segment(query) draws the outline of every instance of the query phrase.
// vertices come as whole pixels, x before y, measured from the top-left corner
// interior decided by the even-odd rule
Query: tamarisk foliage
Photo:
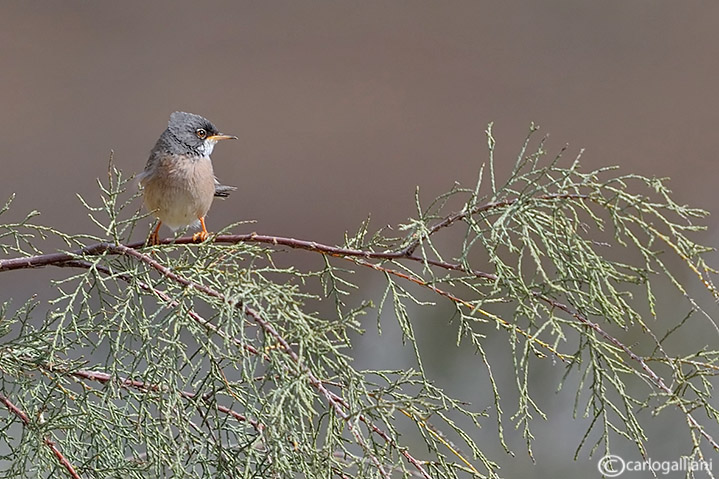
[[[719,413],[710,401],[718,354],[703,343],[688,352],[670,345],[670,340],[698,319],[714,328],[713,311],[690,291],[717,299],[705,255],[712,250],[692,240],[706,212],[675,203],[662,179],[619,174],[611,168],[583,173],[578,162],[548,157],[533,125],[506,180],[495,173],[495,139],[487,129],[489,158],[472,187],[458,185],[426,206],[416,194],[416,216],[395,228],[371,233],[366,222],[340,246],[262,234],[232,234],[235,224],[200,245],[183,236],[151,248],[129,240],[137,224],[147,223],[138,211],[134,183],[111,164],[107,179],[99,182],[101,206],[81,199],[100,233],[73,235],[35,223],[34,212],[20,222],[0,224],[0,275],[7,282],[18,268],[63,267],[50,303],[3,298],[0,319],[0,457],[2,477],[140,478],[245,477],[431,478],[498,477],[504,457],[491,457],[475,439],[476,427],[493,426],[502,445],[507,424],[521,430],[531,456],[535,420],[547,417],[533,397],[532,370],[544,362],[578,379],[574,415],[589,419],[586,434],[576,438],[577,454],[611,453],[614,438],[629,439],[644,456],[648,439],[640,410],[651,409],[657,421],[668,408],[684,417],[688,440],[685,454],[699,460],[719,446],[713,435]],[[473,403],[473,398],[455,398],[436,385],[423,366],[424,352],[416,340],[416,310],[442,309],[435,320],[456,331],[457,345],[475,350],[476,368],[484,370],[494,403]],[[351,345],[371,324],[368,313],[392,312],[414,356],[414,369],[360,370],[354,366]],[[515,377],[511,400],[492,372],[498,361],[487,349],[488,330],[494,342],[504,337]],[[655,287],[664,281],[688,314],[661,329]],[[314,271],[276,264],[277,251],[322,257],[324,266]],[[367,270],[386,285],[377,298],[352,283],[352,271]],[[52,237],[65,241],[64,251],[42,252],[38,243]]]

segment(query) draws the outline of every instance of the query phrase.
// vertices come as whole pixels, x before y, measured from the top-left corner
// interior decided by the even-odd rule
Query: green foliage
[[[698,459],[717,446],[707,428],[716,426],[719,413],[711,404],[712,381],[717,369],[717,350],[674,351],[668,341],[700,314],[715,329],[712,317],[684,284],[682,269],[698,277],[707,296],[718,297],[703,256],[711,250],[690,239],[705,212],[674,203],[663,179],[616,175],[614,168],[583,173],[577,159],[562,167],[562,153],[547,161],[543,139],[535,143],[533,126],[506,181],[501,182],[495,169],[492,130],[487,129],[489,160],[471,189],[458,184],[425,207],[416,193],[416,217],[399,226],[400,237],[370,231],[367,221],[339,247],[272,236],[227,234],[236,224],[201,245],[183,238],[148,249],[128,241],[143,216],[137,210],[132,181],[110,164],[108,179],[100,183],[101,205],[81,199],[100,231],[97,236],[68,234],[34,223],[35,212],[18,222],[0,225],[0,272],[7,280],[15,269],[43,266],[65,267],[49,306],[32,297],[19,307],[7,300],[0,310],[0,401],[7,411],[0,420],[0,467],[3,477],[437,477],[496,477],[504,457],[489,457],[476,439],[475,428],[494,422],[501,444],[508,424],[521,429],[531,456],[535,420],[547,417],[535,399],[530,379],[537,364],[549,362],[577,381],[574,415],[589,418],[590,426],[578,443],[577,454],[609,451],[615,438],[629,439],[643,455],[648,438],[639,411],[673,409],[685,416],[690,440],[684,453]],[[457,347],[472,347],[492,389],[493,404],[469,404],[444,392],[426,372],[416,330],[418,313],[448,304],[453,308],[450,325],[456,328]],[[393,314],[415,358],[413,369],[361,370],[354,367],[351,342],[367,328],[368,310]],[[658,330],[656,287],[665,281],[691,314],[665,331]],[[488,336],[504,338],[513,364],[516,403],[512,403],[492,372],[499,360],[487,348]],[[302,249],[324,257],[324,267],[314,271],[276,266],[273,256],[280,249]],[[383,293],[373,298],[353,281],[352,272],[368,268],[386,284]],[[69,252],[43,254],[37,241],[54,235],[65,242]]]

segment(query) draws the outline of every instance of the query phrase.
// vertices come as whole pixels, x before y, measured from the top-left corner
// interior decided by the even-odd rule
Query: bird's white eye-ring
[[[196,130],[196,135],[202,140],[204,140],[206,137],[207,139],[207,132],[205,129],[201,128],[200,128]]]

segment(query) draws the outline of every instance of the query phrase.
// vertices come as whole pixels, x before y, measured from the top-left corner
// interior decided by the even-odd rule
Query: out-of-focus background
[[[42,211],[39,221],[71,233],[96,232],[75,194],[97,201],[96,178],[106,176],[109,153],[126,174],[140,172],[171,111],[184,110],[207,116],[225,133],[239,135],[240,141],[219,144],[213,155],[216,174],[225,183],[240,187],[228,200],[215,204],[207,220],[211,230],[238,220],[257,220],[247,230],[337,243],[371,213],[373,225],[398,224],[414,213],[414,187],[418,186],[427,201],[457,182],[472,186],[480,163],[486,159],[485,125],[494,121],[498,164],[511,164],[532,120],[550,137],[547,148],[551,154],[569,142],[569,157],[586,148],[582,162],[586,169],[619,164],[622,171],[669,177],[678,201],[714,210],[716,194],[719,55],[718,5],[661,1],[530,1],[262,2],[252,1],[182,2],[19,2],[3,7],[0,27],[0,200],[18,194],[4,221],[19,219],[30,209]],[[536,465],[527,457],[520,434],[506,428],[515,459],[498,448],[491,420],[482,431],[505,476],[568,477],[596,473],[596,459],[572,458],[583,431],[571,417],[572,394],[554,396],[552,381],[545,404],[551,419],[537,424]],[[687,451],[688,435],[675,435],[670,413],[657,420],[651,445],[658,456]],[[38,280],[37,273],[26,271],[0,276],[1,295],[24,301]],[[450,363],[442,365],[462,382],[470,376]],[[381,350],[372,350],[373,362],[381,361]],[[489,407],[484,394],[476,407]]]

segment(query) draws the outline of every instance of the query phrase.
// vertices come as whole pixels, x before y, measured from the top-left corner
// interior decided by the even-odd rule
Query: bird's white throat
[[[199,147],[198,150],[201,154],[201,155],[206,157],[210,156],[213,151],[214,147],[217,142],[218,141],[214,140],[208,138],[208,139],[204,140]]]

